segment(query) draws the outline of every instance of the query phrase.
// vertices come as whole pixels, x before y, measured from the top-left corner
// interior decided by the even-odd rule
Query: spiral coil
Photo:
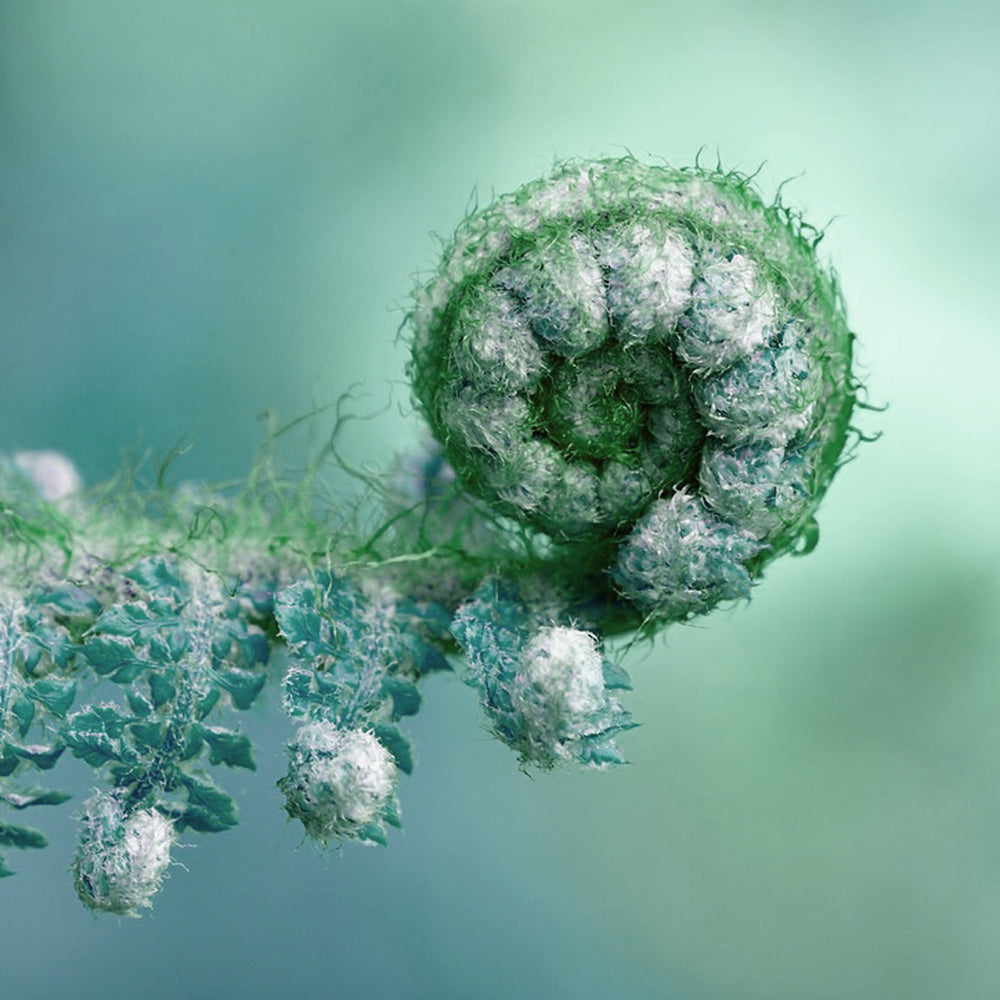
[[[708,610],[720,601],[744,596],[765,562],[799,543],[835,470],[846,439],[855,388],[850,372],[851,340],[835,279],[816,259],[817,234],[780,203],[766,206],[742,174],[643,165],[631,157],[568,165],[473,214],[460,226],[435,278],[420,291],[411,319],[413,338],[410,374],[419,406],[465,488],[504,515],[550,537],[564,558],[568,546],[586,563],[601,562],[608,592],[646,617],[675,620]]]

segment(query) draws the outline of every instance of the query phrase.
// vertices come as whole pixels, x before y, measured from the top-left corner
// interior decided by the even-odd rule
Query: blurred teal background
[[[822,510],[819,550],[775,565],[749,605],[670,633],[627,659],[638,688],[628,704],[645,725],[624,740],[633,765],[611,774],[522,775],[508,750],[486,737],[472,694],[453,677],[432,678],[412,731],[420,758],[402,790],[405,830],[383,851],[350,847],[321,859],[284,820],[275,788],[287,724],[262,712],[246,723],[259,748],[260,773],[221,775],[243,806],[237,831],[191,841],[151,916],[137,922],[90,918],[76,903],[68,873],[74,835],[68,809],[42,817],[53,846],[16,860],[19,875],[0,886],[0,994],[13,1000],[339,998],[587,1000],[986,1000],[1000,995],[1000,693],[998,379],[1000,16],[995,5],[964,0],[848,0],[844,2],[628,0],[312,0],[144,3],[0,0],[0,442],[3,448],[57,448],[74,457],[91,483],[112,475],[124,449],[194,440],[183,474],[217,480],[245,473],[268,408],[292,418],[357,383],[376,419],[354,425],[344,444],[354,458],[383,466],[413,438],[398,330],[409,292],[473,197],[509,190],[566,157],[633,153],[686,164],[699,152],[759,175],[765,195],[790,177],[783,196],[820,227],[834,217],[823,249],[840,273],[871,399],[891,407],[860,422],[883,436],[840,473]],[[82,795],[90,776],[69,764],[61,774]]]

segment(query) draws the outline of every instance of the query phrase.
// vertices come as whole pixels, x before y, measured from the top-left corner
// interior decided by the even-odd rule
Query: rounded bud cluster
[[[372,733],[364,730],[343,730],[326,721],[316,721],[301,727],[289,747],[289,772],[278,783],[286,798],[286,810],[290,817],[300,820],[309,836],[324,846],[332,840],[353,839],[378,843],[384,841],[384,822],[394,822],[396,815],[395,791],[397,778],[397,768],[394,758]]]
[[[594,636],[581,630],[560,626],[546,626],[535,632],[521,653],[519,667],[510,684],[510,695],[513,708],[520,714],[525,755],[532,760],[545,762],[580,758],[585,738],[603,734],[607,727],[607,715],[619,712],[620,707],[605,688],[604,661]]]
[[[635,725],[614,694],[632,687],[627,673],[604,658],[596,635],[574,627],[533,622],[527,606],[510,586],[488,579],[456,613],[449,629],[465,654],[469,665],[468,682],[478,688],[494,733],[518,753],[523,764],[549,768],[573,761],[601,769],[625,761],[616,741],[617,735]]]
[[[643,617],[671,619],[702,612],[721,600],[746,595],[752,578],[768,559],[795,546],[838,465],[854,400],[849,333],[835,279],[817,263],[815,231],[778,203],[767,207],[741,174],[650,166],[625,158],[567,165],[469,217],[459,228],[435,279],[421,290],[410,320],[413,331],[411,375],[418,403],[466,489],[561,545],[601,551],[603,577]]]
[[[91,909],[132,917],[141,916],[140,910],[149,907],[160,888],[170,862],[170,850],[176,835],[172,823],[155,809],[144,809],[126,816],[120,799],[113,793],[99,793],[86,802],[78,850],[72,866],[77,894],[82,902]]]

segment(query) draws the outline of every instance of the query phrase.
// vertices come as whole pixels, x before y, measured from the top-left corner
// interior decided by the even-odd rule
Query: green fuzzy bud
[[[616,606],[601,622],[683,618],[745,593],[765,564],[813,531],[812,516],[839,463],[856,394],[850,367],[852,343],[835,278],[818,262],[813,230],[780,204],[766,205],[745,177],[734,173],[652,166],[626,158],[572,163],[469,216],[458,229],[435,278],[421,290],[409,319],[413,335],[410,372],[417,401],[463,486],[501,514],[549,537],[540,569],[566,597],[566,604]]]

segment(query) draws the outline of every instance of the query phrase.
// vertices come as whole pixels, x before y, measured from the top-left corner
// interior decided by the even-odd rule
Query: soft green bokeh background
[[[260,748],[260,773],[221,776],[241,800],[244,824],[231,834],[197,839],[146,920],[91,919],[77,906],[66,870],[73,848],[69,809],[44,815],[50,850],[16,859],[20,874],[0,886],[0,995],[15,1000],[337,998],[808,1000],[983,1000],[1000,995],[1000,689],[997,300],[1000,136],[1000,13],[972,0],[714,1],[434,0],[176,2],[0,0],[0,446],[61,448],[95,481],[113,473],[123,448],[195,440],[184,474],[220,480],[246,471],[267,408],[292,417],[360,382],[377,419],[353,426],[348,452],[379,465],[412,438],[397,330],[410,288],[477,190],[481,200],[546,171],[555,157],[633,153],[688,163],[698,151],[760,174],[765,193],[792,176],[783,194],[819,226],[836,215],[823,247],[840,272],[872,401],[891,403],[887,413],[862,415],[863,428],[885,433],[840,474],[821,513],[822,540],[814,556],[775,565],[751,604],[671,633],[628,659],[638,689],[628,704],[645,725],[625,738],[633,766],[610,774],[521,775],[510,752],[485,737],[472,694],[453,678],[433,678],[414,726],[419,769],[402,787],[405,829],[384,852],[356,849],[319,859],[284,822],[275,788],[287,724],[262,712],[247,722]],[[63,777],[85,795],[88,775],[70,764]]]

